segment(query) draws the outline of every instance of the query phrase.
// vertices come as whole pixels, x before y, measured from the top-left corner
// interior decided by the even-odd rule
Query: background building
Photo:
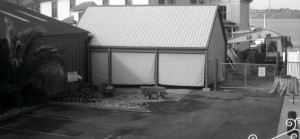
[[[31,6],[27,7],[46,15],[55,18],[59,20],[64,20],[69,23],[74,24],[80,20],[80,18],[83,14],[87,7],[97,5],[202,5],[206,5],[215,4],[220,6],[219,10],[220,10],[224,22],[225,30],[227,37],[232,37],[231,33],[235,31],[241,32],[250,30],[249,17],[249,6],[252,0],[33,0],[36,4],[26,4]]]
[[[219,81],[223,80],[223,73],[220,68],[216,73],[215,68],[215,64],[209,64],[209,61],[213,61],[217,59],[221,62],[225,62],[226,58],[226,39],[220,15],[218,13],[218,6],[112,6],[110,7],[89,7],[79,22],[77,26],[89,31],[93,36],[89,48],[90,68],[89,72],[90,81],[94,84],[106,83],[116,85],[156,85],[189,86],[202,87],[213,81],[218,74]]]

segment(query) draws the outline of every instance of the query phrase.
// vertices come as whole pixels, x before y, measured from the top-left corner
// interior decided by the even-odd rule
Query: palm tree
[[[25,86],[35,80],[40,81],[44,86],[45,82],[45,75],[50,73],[62,77],[64,73],[63,68],[63,61],[61,53],[51,45],[39,40],[45,35],[45,30],[40,26],[27,29],[21,32],[16,33],[13,23],[7,18],[3,18],[6,25],[6,38],[0,41],[0,94],[2,93],[7,94],[14,93],[19,96]]]

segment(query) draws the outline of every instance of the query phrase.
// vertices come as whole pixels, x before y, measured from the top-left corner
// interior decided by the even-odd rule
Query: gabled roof
[[[74,17],[73,15],[71,16],[70,16],[62,20],[62,22],[64,22],[70,24],[76,24],[76,20],[75,22]]]
[[[104,46],[108,46],[112,47],[116,46],[133,47],[183,47],[202,48],[207,47],[213,28],[215,20],[217,17],[217,6],[207,5],[205,6],[123,6],[93,7],[89,7],[79,22],[77,26],[89,31],[94,36],[91,42],[91,45]]]
[[[84,2],[70,9],[72,11],[83,11],[87,9],[88,7],[96,5],[93,1],[88,1],[90,2]]]
[[[53,1],[58,1],[56,0],[35,0],[33,1],[40,2]]]
[[[3,21],[3,17],[8,17],[13,22],[15,27],[17,31],[21,31],[28,28],[36,26],[41,26],[45,28],[46,30],[46,34],[49,35],[60,35],[71,34],[84,33],[88,33],[88,32],[84,30],[79,28],[57,20],[52,18],[33,11],[23,7],[3,1],[0,1],[0,38],[3,38],[5,35],[5,25]]]

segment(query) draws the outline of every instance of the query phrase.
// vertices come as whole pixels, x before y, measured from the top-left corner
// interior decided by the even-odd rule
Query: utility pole
[[[264,15],[264,30],[266,28],[265,17],[265,12]]]

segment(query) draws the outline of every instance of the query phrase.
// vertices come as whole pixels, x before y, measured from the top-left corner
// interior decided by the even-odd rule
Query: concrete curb
[[[128,111],[135,112],[141,112],[148,113],[152,111],[142,109],[128,108],[123,108],[109,107],[99,106],[94,103],[86,103],[88,104],[80,103],[69,103],[63,102],[53,101],[48,102],[51,104],[56,104],[60,105],[71,106],[75,107],[75,106],[79,107],[88,108],[96,108],[100,109],[113,110]]]
[[[278,126],[277,132],[277,136],[282,134],[286,132],[287,132],[287,128],[286,121],[288,116],[288,112],[291,111],[295,111],[297,113],[297,117],[299,117],[300,115],[300,104],[299,102],[295,102],[294,104],[289,100],[292,100],[292,96],[284,96],[283,104],[282,107],[281,111],[280,120]],[[283,135],[281,136],[275,139],[285,139],[290,138],[290,137],[286,135]],[[300,96],[295,96],[295,100],[300,100]]]
[[[10,110],[9,110],[3,114],[0,115],[0,122],[4,121],[11,118],[15,117],[23,113],[39,108],[44,106],[48,104],[44,104],[37,106],[25,107],[17,108],[13,108]]]

